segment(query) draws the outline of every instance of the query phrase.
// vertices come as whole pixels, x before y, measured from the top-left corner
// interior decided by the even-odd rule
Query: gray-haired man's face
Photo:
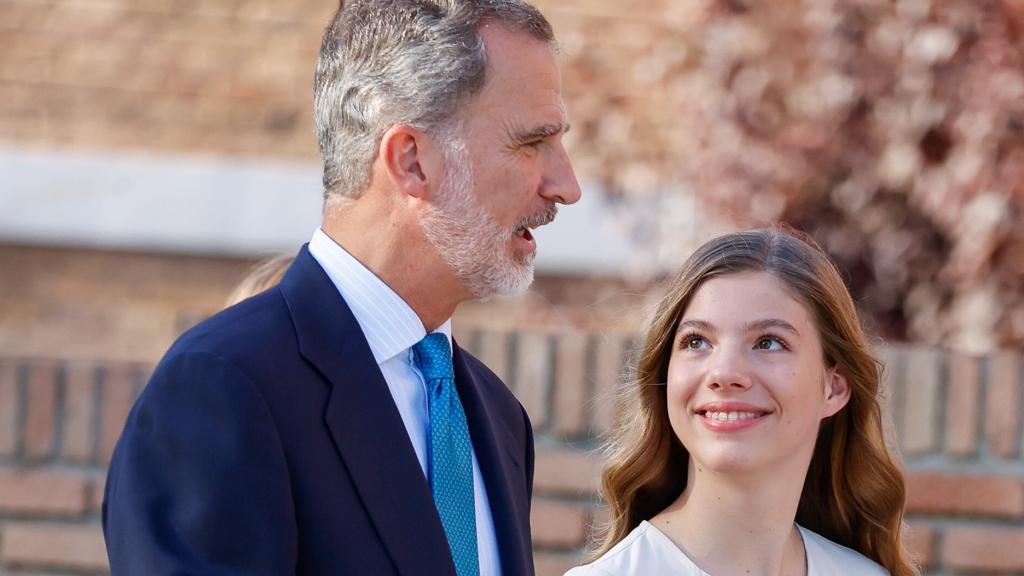
[[[580,188],[561,140],[569,125],[562,97],[560,72],[554,53],[547,44],[499,25],[486,25],[481,31],[489,58],[486,86],[459,112],[463,128],[446,156],[446,173],[438,201],[421,219],[426,235],[470,291],[478,297],[514,294],[525,290],[533,279],[533,260],[538,248],[530,230],[553,220],[557,204],[572,204],[580,198]]]

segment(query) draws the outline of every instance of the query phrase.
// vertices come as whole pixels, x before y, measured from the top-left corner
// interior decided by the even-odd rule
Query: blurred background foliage
[[[676,182],[689,187],[707,212],[736,227],[781,220],[811,233],[840,264],[867,320],[880,336],[979,351],[1000,347],[1024,348],[1024,2],[1017,0],[778,0],[771,2],[722,0],[694,3],[673,18],[665,4],[669,35],[648,45],[632,66],[630,80],[652,96],[639,102],[617,96],[614,88],[585,111],[576,147],[608,188],[621,195],[674,194]],[[569,67],[570,75],[600,74],[584,41]],[[608,122],[624,124],[628,129],[609,130]],[[602,105],[608,112],[589,113]]]

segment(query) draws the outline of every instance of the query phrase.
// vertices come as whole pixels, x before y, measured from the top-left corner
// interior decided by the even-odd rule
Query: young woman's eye
[[[690,350],[699,350],[705,348],[707,345],[707,341],[702,336],[695,334],[690,334],[683,336],[680,340],[680,348]]]
[[[782,350],[788,349],[785,343],[777,337],[773,336],[763,336],[756,342],[756,349],[769,351]]]

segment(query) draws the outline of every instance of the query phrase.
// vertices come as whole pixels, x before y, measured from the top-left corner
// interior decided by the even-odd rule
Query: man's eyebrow
[[[560,133],[568,133],[571,127],[568,123],[564,124],[560,123],[548,123],[526,131],[516,133],[512,136],[516,142],[521,143],[529,142],[553,136]]]

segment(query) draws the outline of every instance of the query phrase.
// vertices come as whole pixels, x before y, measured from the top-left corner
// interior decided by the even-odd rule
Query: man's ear
[[[825,377],[825,404],[823,418],[829,417],[837,413],[848,403],[851,394],[851,390],[847,379],[838,371],[837,367],[833,367],[826,370]]]
[[[433,138],[428,134],[407,124],[396,124],[389,128],[382,137],[379,150],[379,156],[386,175],[397,191],[410,197],[423,198],[429,194],[432,178],[436,173],[435,162],[436,164],[437,147]]]

